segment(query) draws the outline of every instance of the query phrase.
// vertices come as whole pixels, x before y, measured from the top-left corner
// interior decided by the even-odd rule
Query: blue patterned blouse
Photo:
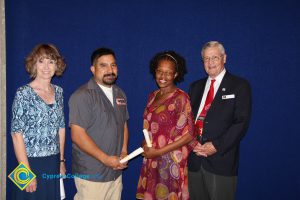
[[[38,94],[34,91],[32,87],[27,84],[27,85],[20,87],[17,91],[14,100],[12,108],[12,112],[11,133],[21,133],[23,136],[27,154],[28,157],[43,157],[58,154],[59,152],[59,135],[58,133],[60,128],[65,128],[64,114],[63,105],[63,90],[60,86],[52,85],[55,90],[55,100],[54,104],[49,105],[44,102]]]

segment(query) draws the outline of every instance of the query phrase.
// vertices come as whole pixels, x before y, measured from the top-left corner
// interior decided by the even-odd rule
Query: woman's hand
[[[141,144],[141,146],[143,149],[145,145],[147,145],[145,140],[143,140]]]
[[[60,173],[61,175],[65,175],[66,173],[66,171],[65,162],[60,162]]]
[[[36,191],[37,189],[37,182],[36,177],[35,180],[34,178],[26,188],[26,192],[30,192],[31,193]]]
[[[144,151],[143,156],[149,159],[157,158],[157,157],[161,156],[161,154],[160,149],[156,149],[152,147],[147,147],[147,145],[144,145],[143,147]]]

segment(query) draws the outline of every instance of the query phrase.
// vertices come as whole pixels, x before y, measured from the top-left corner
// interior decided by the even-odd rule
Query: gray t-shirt
[[[93,140],[100,149],[109,155],[119,156],[121,152],[124,138],[124,124],[129,118],[127,107],[127,100],[124,92],[117,86],[113,84],[113,99],[114,107],[111,103],[102,90],[92,78],[89,82],[82,86],[73,93],[69,101],[69,125],[75,124],[85,129],[87,133]],[[99,161],[87,154],[83,152],[74,144],[72,146],[72,172],[79,178],[87,179],[87,180],[99,182],[105,182],[114,180],[120,176],[122,172],[121,170],[114,170],[111,168],[106,166]]]

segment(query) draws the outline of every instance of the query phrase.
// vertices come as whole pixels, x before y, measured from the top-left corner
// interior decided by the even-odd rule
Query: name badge
[[[126,105],[126,100],[123,98],[116,98],[116,104],[119,105]]]
[[[222,99],[231,99],[235,98],[235,95],[233,94],[229,94],[231,95],[224,95],[223,94]]]

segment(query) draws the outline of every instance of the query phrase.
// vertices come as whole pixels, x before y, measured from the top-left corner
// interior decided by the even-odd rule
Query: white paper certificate
[[[120,163],[124,163],[130,160],[135,157],[144,152],[143,148],[140,147],[134,151],[122,159],[121,158]]]
[[[60,192],[61,200],[65,199],[66,198],[65,191],[64,187],[63,178],[60,178]]]
[[[147,147],[152,147],[152,144],[150,140],[149,133],[146,129],[143,129],[143,131],[146,143],[147,143]]]

